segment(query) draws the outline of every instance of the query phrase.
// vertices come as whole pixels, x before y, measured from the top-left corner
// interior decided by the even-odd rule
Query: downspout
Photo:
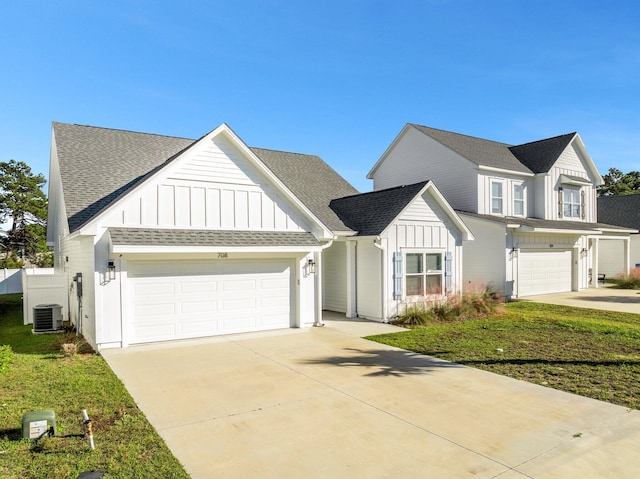
[[[324,275],[322,269],[322,252],[333,244],[335,237],[326,244],[322,245],[319,252],[315,253],[317,266],[315,282],[317,303],[316,304],[316,311],[314,327],[323,327],[322,316],[323,295],[322,283],[324,279]]]
[[[387,272],[386,251],[385,247],[381,244],[382,240],[379,236],[373,241],[373,245],[377,248],[382,251],[381,260],[382,281],[381,314],[381,318],[383,322],[387,323]],[[380,243],[375,242],[380,240]]]

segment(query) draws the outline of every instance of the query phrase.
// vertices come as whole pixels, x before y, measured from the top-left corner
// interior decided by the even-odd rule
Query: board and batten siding
[[[323,295],[323,309],[338,312],[346,313],[347,307],[347,273],[346,242],[342,241],[335,241],[332,245],[323,251],[322,263]]]
[[[393,252],[401,252],[413,249],[438,251],[444,253],[448,252],[452,254],[453,261],[452,279],[452,287],[456,293],[460,291],[462,278],[462,245],[461,234],[452,223],[447,215],[427,191],[422,196],[417,198],[409,205],[398,219],[387,229],[382,237],[386,241],[385,246],[387,279],[385,292],[387,308],[385,319],[394,318],[400,310],[401,301],[394,299],[394,287],[393,274],[394,270],[393,257]]]
[[[107,221],[112,226],[188,228],[201,229],[296,231],[310,231],[310,225],[295,208],[271,187],[266,184],[266,180],[247,159],[225,141],[217,140],[183,159],[154,182],[144,187],[110,215]]]
[[[547,175],[544,182],[544,191],[537,190],[536,194],[540,195],[545,197],[545,205],[543,218],[552,220],[563,219],[559,215],[559,207],[560,209],[558,188],[562,186],[560,176],[563,175],[581,178],[592,183],[596,180],[590,176],[585,166],[586,160],[583,159],[572,143],[565,149]],[[580,191],[584,191],[585,219],[576,220],[572,219],[572,221],[597,222],[597,216],[596,199],[597,195],[595,186],[588,187],[583,185]]]
[[[373,174],[374,190],[379,190],[402,185],[414,184],[420,181],[432,180],[449,202],[453,208],[475,212],[477,208],[477,186],[475,165],[435,140],[410,126],[399,139]]]
[[[356,251],[356,267],[357,275],[356,282],[357,294],[356,303],[357,315],[363,318],[380,320],[382,317],[382,297],[381,297],[383,278],[382,277],[382,261],[381,259],[382,251],[374,246],[373,240],[362,240],[357,242]]]

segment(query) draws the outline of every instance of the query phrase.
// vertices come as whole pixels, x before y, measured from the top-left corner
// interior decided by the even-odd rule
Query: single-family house
[[[640,193],[635,194],[603,196],[597,198],[598,219],[603,222],[636,230],[630,237],[631,239],[628,245],[621,245],[629,248],[627,253],[616,240],[601,242],[598,259],[598,266],[600,273],[612,277],[626,271],[625,256],[629,257],[631,267],[640,268],[640,235],[638,231],[640,227]]]
[[[630,229],[599,223],[597,218],[596,187],[603,181],[579,134],[572,133],[519,145],[511,145],[414,124],[407,124],[372,168],[367,177],[374,181],[374,190],[384,189],[421,179],[432,180],[473,233],[475,241],[465,242],[463,275],[465,286],[476,283],[491,285],[509,297],[520,297],[537,294],[578,290],[597,285],[593,279],[598,273],[597,252],[600,239],[618,239],[628,249]],[[627,269],[629,261],[628,254],[624,259]]]
[[[248,147],[225,123],[197,140],[55,122],[52,127],[47,242],[54,247],[55,272],[66,274],[66,297],[56,301],[64,305],[67,318],[97,350],[142,343],[281,328],[321,325],[323,308],[380,320],[388,319],[398,303],[423,295],[436,298],[459,292],[462,281],[462,241],[473,237],[431,181],[362,195],[317,156]]]

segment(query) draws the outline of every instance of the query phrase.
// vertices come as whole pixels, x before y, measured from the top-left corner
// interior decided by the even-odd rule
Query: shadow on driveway
[[[585,301],[596,302],[613,303],[636,304],[640,306],[640,292],[635,292],[636,296],[631,296],[631,291],[629,296],[586,296],[579,299]],[[640,309],[639,307],[638,313],[640,313]]]
[[[426,356],[408,351],[401,350],[369,349],[365,350],[346,347],[344,355],[313,359],[301,362],[305,364],[320,365],[327,365],[357,368],[367,368],[373,370],[363,375],[372,377],[383,376],[393,376],[398,377],[424,374],[437,369],[462,367],[461,365]]]

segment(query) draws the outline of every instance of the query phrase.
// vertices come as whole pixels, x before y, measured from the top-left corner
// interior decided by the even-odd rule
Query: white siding
[[[454,208],[475,212],[477,208],[477,193],[476,168],[472,163],[428,136],[411,127],[398,140],[393,149],[388,152],[387,156],[374,173],[374,190],[378,190],[405,184],[412,184],[426,180],[432,180]]]
[[[266,178],[238,151],[227,142],[219,139],[214,142],[205,142],[203,146],[180,160],[177,164],[167,168],[163,175],[139,190],[124,203],[121,208],[110,213],[104,224],[112,226],[218,229],[297,231],[310,231],[310,225],[296,206],[287,200],[272,187],[266,184]]]
[[[335,241],[332,246],[323,251],[322,265],[323,293],[323,309],[338,312],[346,312],[347,308],[347,274],[346,243],[343,241]]]
[[[357,313],[359,317],[378,320],[382,319],[382,277],[381,256],[382,252],[374,246],[373,240],[362,240],[357,242],[356,253],[356,263],[357,277],[356,281],[357,295]]]
[[[411,249],[432,250],[444,253],[451,252],[453,259],[451,279],[454,293],[460,292],[462,287],[462,243],[460,234],[447,215],[428,192],[417,198],[408,206],[400,217],[388,228],[383,237],[386,241],[385,256],[387,278],[385,296],[386,311],[385,319],[391,319],[402,311],[405,299],[399,300],[394,299],[394,276],[393,252],[405,252]]]
[[[462,218],[475,236],[475,241],[463,241],[464,254],[463,277],[465,291],[476,291],[479,287],[490,286],[508,295],[511,291],[504,291],[512,285],[506,285],[506,255],[507,248],[505,230],[504,226],[462,215]]]
[[[624,271],[624,244],[623,240],[607,239],[599,241],[598,264],[598,273],[605,273],[608,277],[612,277]],[[640,267],[640,234],[632,234],[630,242],[630,268]]]
[[[585,165],[587,160],[582,157],[573,144],[570,144],[564,151],[550,170],[544,185],[544,192],[537,191],[537,194],[544,194],[546,202],[543,218],[553,220],[564,219],[581,222],[597,222],[596,197],[596,190],[595,186],[584,186],[580,187],[585,194],[584,200],[585,206],[585,219],[570,219],[559,217],[559,196],[558,189],[562,185],[560,176],[563,175],[581,178],[592,183],[596,180],[591,177]]]
[[[492,196],[491,185],[494,181],[500,182],[503,186],[503,210],[502,215],[507,216],[514,216],[514,189],[515,185],[523,185],[525,189],[525,195],[524,216],[533,216],[530,212],[533,208],[532,204],[534,187],[532,181],[525,177],[514,175],[504,175],[496,176],[495,174],[485,173],[483,174],[478,174],[478,204],[477,213],[482,214],[492,214],[491,203]]]

